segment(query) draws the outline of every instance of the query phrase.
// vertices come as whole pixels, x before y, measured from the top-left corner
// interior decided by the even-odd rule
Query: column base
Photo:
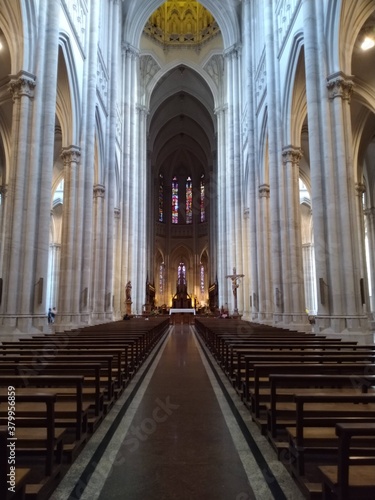
[[[42,334],[50,332],[50,327],[46,315],[30,315],[8,314],[0,315],[0,340],[6,340],[10,341],[15,340],[18,338],[23,338],[27,337],[31,334],[33,335]]]
[[[329,338],[339,338],[350,341],[355,341],[359,344],[369,344],[374,342],[374,332],[371,332],[369,320],[367,316],[331,316],[315,315],[315,323],[313,326],[313,332],[319,334],[324,335]]]

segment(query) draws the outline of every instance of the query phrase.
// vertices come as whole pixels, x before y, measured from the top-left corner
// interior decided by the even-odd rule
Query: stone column
[[[61,250],[61,244],[52,243],[50,244],[49,261],[49,288],[47,292],[47,296],[49,299],[47,303],[47,309],[55,307],[58,303],[59,277],[60,262]]]
[[[226,148],[226,119],[227,107],[222,107],[215,110],[217,118],[217,125],[218,135],[217,139],[218,147],[217,172],[215,188],[215,200],[217,204],[217,243],[216,247],[217,261],[217,274],[219,294],[219,307],[228,301],[228,292],[226,282],[226,270],[229,264],[226,249],[229,240],[228,235],[228,226],[227,217],[229,217],[228,210],[228,204],[226,188],[227,177],[226,166],[226,156],[225,152]],[[210,192],[214,192],[212,186]]]
[[[27,168],[30,151],[27,146],[30,142],[30,130],[29,126],[32,109],[32,101],[34,96],[35,76],[22,70],[17,75],[11,76],[10,87],[14,103],[12,119],[10,171],[9,188],[9,195],[7,201],[7,213],[10,217],[5,222],[4,268],[3,297],[1,306],[2,316],[2,324],[11,328],[17,327],[22,330],[27,331],[30,326],[22,319],[18,320],[17,317],[30,315],[30,298],[35,291],[27,287],[26,291],[22,286],[21,280],[15,279],[24,269],[24,242],[26,233],[28,229],[25,218],[27,213],[25,206],[25,191],[27,187],[28,174]],[[27,305],[24,299],[25,293],[30,297]]]
[[[80,165],[81,154],[79,146],[71,146],[67,148],[63,148],[61,156],[64,163],[64,200],[62,220],[62,235],[61,254],[59,298],[58,313],[58,322],[68,326],[71,323],[74,310],[74,294],[71,292],[76,284],[76,274],[81,272],[80,268],[76,268],[75,255],[75,249],[77,244],[76,237],[76,222],[78,217],[77,210],[77,199],[78,169]]]
[[[6,217],[8,201],[8,192],[7,185],[4,185],[0,187],[0,233],[1,235],[5,234],[6,224]],[[4,261],[5,242],[5,238],[2,238],[0,242],[0,276],[3,277],[4,275],[3,271]],[[0,308],[1,306],[1,298],[0,300]]]
[[[271,235],[275,235],[271,238],[271,251],[270,262],[272,269],[273,299],[274,323],[282,322],[283,303],[282,260],[283,256],[280,245],[280,240],[277,236],[284,225],[282,205],[279,197],[280,171],[280,154],[281,150],[280,139],[281,134],[279,106],[276,83],[279,77],[275,72],[275,63],[276,59],[275,50],[275,35],[274,30],[275,22],[273,18],[273,0],[266,0],[265,5],[265,27],[266,61],[267,100],[268,124],[269,139],[268,146],[270,190],[270,227]],[[272,304],[267,304],[268,308]]]
[[[121,215],[122,215],[121,236],[121,250],[122,254],[121,277],[121,315],[125,314],[126,310],[125,303],[125,284],[133,279],[131,274],[134,261],[136,268],[136,259],[134,259],[134,250],[132,244],[133,239],[132,220],[132,204],[137,201],[133,198],[134,194],[134,174],[135,169],[134,146],[138,147],[134,143],[133,135],[135,124],[135,111],[136,95],[133,95],[137,88],[136,83],[136,61],[138,61],[138,53],[136,49],[128,44],[123,44],[123,56],[124,88],[123,93],[124,97],[123,110],[124,115],[123,134],[123,183]]]
[[[305,48],[305,71],[308,76],[306,80],[306,95],[307,101],[311,184],[312,188],[311,193],[313,212],[313,224],[316,274],[318,283],[320,284],[318,292],[318,314],[322,317],[322,322],[329,328],[329,319],[323,319],[328,318],[330,307],[327,289],[329,279],[328,262],[326,258],[329,253],[328,243],[326,239],[327,229],[327,218],[331,218],[331,202],[328,207],[325,194],[327,190],[329,198],[334,199],[335,193],[332,184],[332,175],[325,173],[324,163],[331,163],[332,159],[328,152],[324,150],[324,137],[328,137],[330,130],[330,123],[326,123],[328,113],[324,80],[326,70],[324,61],[321,56],[324,52],[324,34],[320,28],[318,32],[318,27],[322,21],[322,16],[317,14],[315,8],[315,1],[307,0],[302,0],[302,5]],[[333,263],[333,273],[337,273],[337,263]],[[333,231],[330,237],[330,242],[336,236]]]
[[[332,128],[331,132],[334,152],[334,161],[332,167],[335,183],[335,194],[340,203],[335,205],[336,215],[335,225],[331,229],[338,234],[339,244],[336,253],[333,248],[330,255],[331,261],[335,259],[339,260],[339,272],[340,280],[334,280],[333,297],[334,308],[332,312],[338,317],[334,319],[335,329],[341,331],[359,332],[368,329],[368,323],[363,306],[361,294],[361,270],[358,265],[363,254],[361,250],[362,242],[356,229],[358,224],[352,155],[352,139],[350,105],[350,100],[353,84],[352,79],[339,72],[332,75],[327,79],[327,83],[332,121]]]
[[[285,227],[286,237],[286,245],[282,251],[286,254],[287,266],[283,270],[283,283],[286,284],[284,291],[289,290],[284,296],[288,296],[288,300],[285,304],[284,317],[285,324],[303,325],[307,324],[306,306],[305,302],[302,251],[301,224],[301,219],[299,189],[299,164],[302,154],[300,149],[292,146],[288,146],[283,149],[283,162],[285,179],[286,183],[285,196],[286,223]]]
[[[371,289],[371,310],[374,320],[375,318],[375,207],[372,207],[365,210],[364,212],[366,219],[366,223],[368,246],[368,250],[367,255],[369,260],[368,265],[370,275]]]
[[[113,307],[114,319],[120,319],[122,309],[121,300],[121,239],[121,214],[120,209],[116,207],[113,212],[114,222],[114,245],[115,251],[114,260],[115,258],[114,265],[113,288],[114,292],[113,303]]]

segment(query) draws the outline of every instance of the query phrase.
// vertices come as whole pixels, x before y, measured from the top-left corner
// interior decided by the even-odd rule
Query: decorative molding
[[[142,55],[139,60],[140,68],[140,77],[143,84],[147,87],[150,82],[154,76],[160,69],[159,65],[154,58],[150,55]]]
[[[365,208],[363,212],[366,217],[371,218],[375,218],[375,207],[371,207],[369,208]]]
[[[25,71],[21,71],[16,75],[10,75],[9,91],[11,92],[13,100],[14,101],[24,96],[31,98],[35,97],[34,96],[34,91],[36,84],[36,76],[29,73]]]
[[[86,29],[87,23],[88,14],[87,1],[85,0],[63,0],[63,4],[65,8],[66,13],[74,34],[83,53],[85,46],[86,42],[87,28]]]
[[[250,209],[248,208],[247,207],[244,211],[244,219],[246,220],[250,218]]]
[[[114,211],[114,218],[117,220],[119,220],[121,215],[121,211],[120,208],[116,208],[115,206]]]
[[[99,95],[106,108],[107,107],[108,95],[108,91],[109,77],[102,57],[100,52],[98,52],[97,71],[97,87]]]
[[[256,108],[258,110],[265,94],[266,90],[266,79],[267,75],[266,68],[266,64],[265,51],[263,51],[255,76],[255,83],[254,88],[255,90]]]
[[[217,88],[220,88],[223,80],[224,72],[224,61],[223,56],[218,54],[219,55],[213,55],[209,60],[204,67],[204,69],[210,76],[215,83]]]
[[[327,79],[327,86],[329,95],[329,99],[332,100],[337,97],[339,97],[343,100],[350,102],[351,96],[353,89],[354,84],[352,78],[340,71],[330,75]]]
[[[278,51],[280,51],[284,44],[284,43],[288,36],[292,25],[296,16],[301,0],[279,0],[276,10],[277,41],[278,43]]]

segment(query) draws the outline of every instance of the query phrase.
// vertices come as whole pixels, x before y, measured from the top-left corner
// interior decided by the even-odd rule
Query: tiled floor
[[[182,323],[172,327],[165,341],[160,344],[148,363],[139,372],[103,423],[91,439],[51,498],[55,500],[95,499],[106,500],[247,500],[255,499],[300,500],[302,496],[287,472],[276,459],[266,440],[253,425],[247,411],[221,373],[211,369],[215,364],[196,336],[193,327]]]

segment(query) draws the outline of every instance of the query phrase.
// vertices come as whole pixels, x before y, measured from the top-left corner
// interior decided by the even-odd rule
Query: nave
[[[278,499],[298,500],[303,498],[290,476],[275,456],[267,441],[251,421],[250,415],[225,377],[218,371],[210,354],[200,342],[192,325],[178,324],[170,327],[168,333],[136,375],[74,463],[52,496],[52,500],[96,499],[105,500],[119,499],[178,500],[225,500]]]

